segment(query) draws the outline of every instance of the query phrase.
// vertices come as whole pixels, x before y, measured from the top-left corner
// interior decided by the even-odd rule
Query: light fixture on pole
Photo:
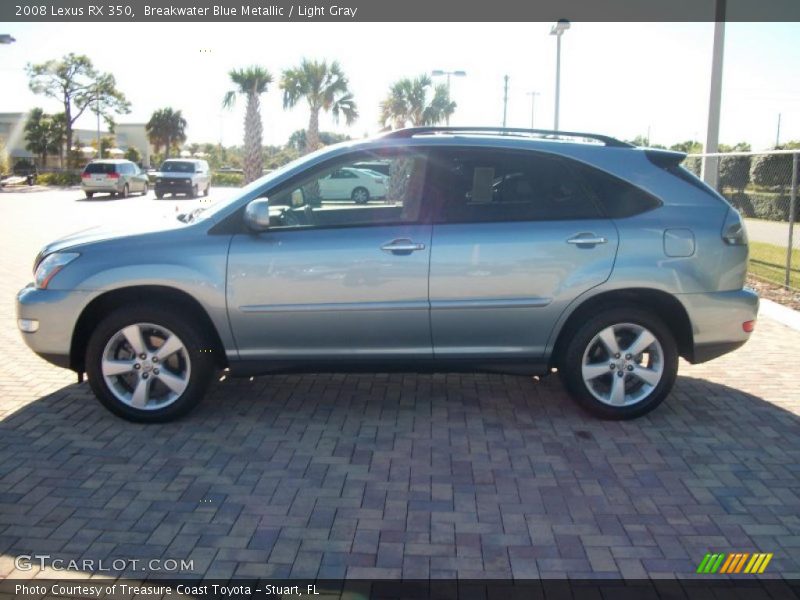
[[[435,77],[442,76],[446,76],[446,83],[448,95],[448,99],[451,99],[451,76],[460,77],[466,77],[466,72],[462,70],[455,70],[451,71],[436,69],[431,71],[431,76]],[[448,114],[446,117],[446,123],[449,127],[450,121],[450,117]]]
[[[535,129],[534,121],[535,111],[534,113],[535,105],[535,100],[536,96],[541,95],[539,91],[531,91],[526,94],[531,97],[531,129]]]
[[[554,130],[558,131],[559,127],[560,89],[560,77],[561,55],[561,38],[564,32],[569,29],[571,25],[569,20],[565,19],[559,19],[551,29],[550,35],[555,35],[557,39],[556,79],[555,90]]]

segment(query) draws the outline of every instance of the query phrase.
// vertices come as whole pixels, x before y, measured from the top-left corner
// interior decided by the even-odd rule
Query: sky
[[[290,23],[142,23],[0,24],[1,33],[11,33],[18,41],[0,47],[0,112],[28,111],[35,105],[56,113],[59,103],[29,92],[24,65],[59,57],[69,52],[88,55],[100,70],[112,72],[132,105],[132,113],[117,117],[118,122],[146,122],[154,110],[168,106],[181,110],[187,120],[188,142],[242,144],[244,101],[239,101],[233,110],[222,110],[221,100],[231,87],[228,70],[253,64],[265,66],[276,80],[261,100],[265,144],[284,144],[292,132],[306,126],[309,112],[304,104],[284,111],[278,82],[283,69],[297,65],[302,58],[338,60],[348,77],[361,115],[351,128],[322,115],[320,128],[360,137],[378,132],[379,105],[394,80],[435,70],[466,70],[466,77],[451,79],[452,98],[459,104],[451,125],[502,125],[504,78],[509,75],[507,126],[531,127],[531,92],[535,90],[534,125],[540,128],[553,127],[556,45],[549,23]],[[705,140],[714,23],[574,23],[562,38],[561,129],[603,133],[627,140],[650,132],[651,143],[668,145],[689,139]],[[781,117],[781,140],[800,139],[800,23],[730,23],[726,25],[720,142],[731,144],[746,140],[757,150],[775,145],[778,113]],[[92,115],[80,119],[77,127],[94,128]]]

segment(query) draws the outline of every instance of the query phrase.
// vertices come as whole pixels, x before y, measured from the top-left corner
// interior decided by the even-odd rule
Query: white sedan
[[[349,167],[345,167],[336,170],[319,180],[320,195],[323,200],[336,200],[349,199],[358,204],[365,204],[371,199],[385,197],[386,191],[387,177],[380,173],[367,169],[360,169]]]

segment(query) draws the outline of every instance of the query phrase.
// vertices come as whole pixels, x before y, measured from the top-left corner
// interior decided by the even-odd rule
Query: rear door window
[[[90,163],[85,167],[85,172],[91,174],[111,174],[115,173],[115,165],[111,163]]]

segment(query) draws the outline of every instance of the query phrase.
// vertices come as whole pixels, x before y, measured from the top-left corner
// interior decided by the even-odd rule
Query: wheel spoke
[[[613,356],[620,352],[615,333],[614,326],[610,326],[602,330],[598,335],[598,336],[610,354]]]
[[[179,395],[183,393],[188,384],[187,380],[165,371],[164,369],[161,369],[158,375],[154,375],[176,394]]]
[[[184,347],[180,339],[175,335],[171,335],[155,353],[154,356],[158,358],[162,362],[170,355],[184,348]]]
[[[143,338],[141,329],[139,325],[130,325],[122,330],[121,332],[132,348],[137,355],[147,352],[147,348]]]
[[[625,377],[614,376],[609,396],[609,400],[612,405],[621,406],[625,404]]]
[[[608,364],[604,363],[597,363],[593,364],[584,364],[582,367],[582,374],[584,381],[588,381],[609,373],[610,371]]]
[[[124,361],[107,359],[103,358],[101,365],[102,372],[104,376],[109,377],[125,374],[134,371],[134,360],[126,360]]]
[[[150,389],[151,379],[147,379],[139,378],[139,379],[133,392],[131,400],[131,405],[136,408],[145,408],[150,396]]]
[[[650,333],[647,329],[643,329],[641,332],[625,351],[627,353],[636,356],[643,352],[656,340],[652,333]]]
[[[631,374],[646,383],[652,386],[656,386],[660,380],[661,377],[661,373],[657,371],[640,366],[635,366]]]

